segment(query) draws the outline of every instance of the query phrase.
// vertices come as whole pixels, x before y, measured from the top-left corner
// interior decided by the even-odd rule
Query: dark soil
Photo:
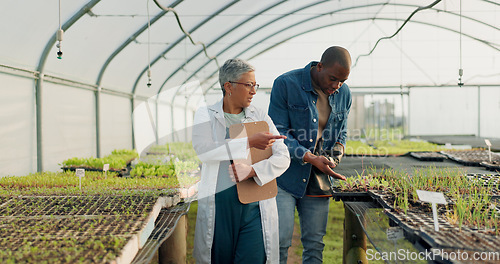
[[[124,196],[48,196],[26,197],[0,197],[0,259],[0,263],[110,263],[118,256],[129,239],[143,229],[148,215],[159,197],[153,196]]]

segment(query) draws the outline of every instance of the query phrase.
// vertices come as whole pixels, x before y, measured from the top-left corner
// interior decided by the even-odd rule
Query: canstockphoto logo
[[[410,251],[406,249],[400,249],[396,251],[386,252],[379,252],[373,249],[368,249],[366,253],[367,253],[367,258],[370,262],[372,260],[395,261],[406,261],[429,260],[435,260],[435,256],[432,251],[428,251],[426,250],[422,252],[418,252]]]
[[[373,249],[368,249],[366,253],[367,253],[367,259],[370,261],[374,260],[393,261],[434,261],[438,260],[457,261],[500,261],[500,252],[470,252],[461,250],[451,251],[447,251],[443,249],[437,249],[425,250],[421,252],[417,252],[404,249],[400,249],[396,251],[386,252],[379,252]]]

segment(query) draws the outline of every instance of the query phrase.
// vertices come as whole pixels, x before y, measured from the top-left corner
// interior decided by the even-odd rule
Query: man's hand
[[[257,176],[253,168],[249,165],[241,163],[234,163],[229,165],[228,169],[229,175],[232,180],[232,181],[237,183],[245,180],[251,177]]]
[[[340,174],[333,171],[332,168],[335,168],[336,164],[331,160],[328,158],[324,156],[317,156],[311,153],[312,152],[307,152],[304,156],[304,161],[310,163],[324,173],[338,179],[346,181],[346,177]]]
[[[250,148],[253,147],[259,149],[264,150],[270,147],[272,147],[273,143],[278,139],[286,139],[286,136],[280,135],[274,135],[268,132],[260,132],[253,135],[248,138],[248,143]]]

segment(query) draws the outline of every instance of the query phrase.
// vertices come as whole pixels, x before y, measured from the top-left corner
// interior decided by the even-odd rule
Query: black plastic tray
[[[491,163],[487,161],[484,161],[480,163],[480,165],[486,168],[491,171],[500,172],[500,163],[498,164]]]
[[[91,171],[104,172],[103,169],[92,168],[86,167],[62,167],[60,168],[64,171],[71,171],[73,172],[77,170],[75,169],[84,169],[87,171]],[[114,172],[118,173],[118,176],[122,177],[129,176],[130,174],[130,167],[128,164],[127,167],[123,169],[120,170],[112,169],[107,170],[110,172]]]
[[[436,152],[410,152],[410,156],[417,159],[421,161],[433,161],[442,162],[447,158],[444,155]]]

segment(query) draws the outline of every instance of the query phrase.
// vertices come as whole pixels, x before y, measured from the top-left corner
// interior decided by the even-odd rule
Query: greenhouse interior
[[[302,234],[302,218],[307,219],[296,206],[290,247],[282,236],[280,195],[284,192],[298,201],[317,198],[328,202],[326,232],[312,248],[320,253],[319,263],[500,263],[500,2],[496,0],[252,0],[138,0],[4,1],[0,2],[2,42],[0,52],[0,140],[3,152],[0,156],[0,263],[239,263],[216,260],[222,254],[215,251],[221,232],[222,213],[213,204],[232,206],[214,198],[222,196],[220,175],[232,177],[230,190],[239,190],[234,201],[246,209],[253,204],[260,204],[258,239],[273,244],[262,249],[263,263],[308,263],[307,235]],[[339,137],[322,147],[342,146],[339,156],[303,144],[293,133],[312,123],[326,128],[344,122]],[[297,185],[310,188],[317,166],[305,157],[324,158],[328,172],[320,169],[328,183],[325,196],[296,195],[282,188],[294,185],[289,176],[297,168],[310,168]],[[295,69],[309,70],[307,85],[281,102],[280,92],[301,84],[282,84],[278,79]],[[263,116],[249,121],[237,137],[229,127],[230,114],[249,113],[249,108]],[[328,94],[317,80],[337,66],[347,71],[346,78],[329,77],[340,89]],[[218,142],[217,124],[199,125],[213,106],[221,107],[222,127],[228,129]],[[329,47],[340,47],[348,52],[350,64],[327,64]],[[253,68],[228,79],[223,66],[237,58]],[[266,138],[267,159],[252,162],[251,156],[265,147],[257,147],[253,136],[271,135],[261,131],[269,131],[275,139]],[[237,104],[244,85],[251,97],[237,112],[228,112],[225,108]],[[306,93],[320,101],[317,90],[327,93],[321,108],[303,98]],[[342,115],[333,99],[348,94],[350,100]],[[250,173],[237,174],[238,156],[247,162]],[[253,134],[250,124],[265,120],[268,127]],[[264,207],[275,215],[267,225]],[[227,172],[212,170],[220,165],[234,169]],[[257,196],[252,202],[243,202],[244,195]],[[309,104],[298,110],[292,101]],[[240,83],[250,72],[253,80]],[[249,194],[243,194],[244,188],[253,188]],[[296,148],[307,150],[301,157]]]

